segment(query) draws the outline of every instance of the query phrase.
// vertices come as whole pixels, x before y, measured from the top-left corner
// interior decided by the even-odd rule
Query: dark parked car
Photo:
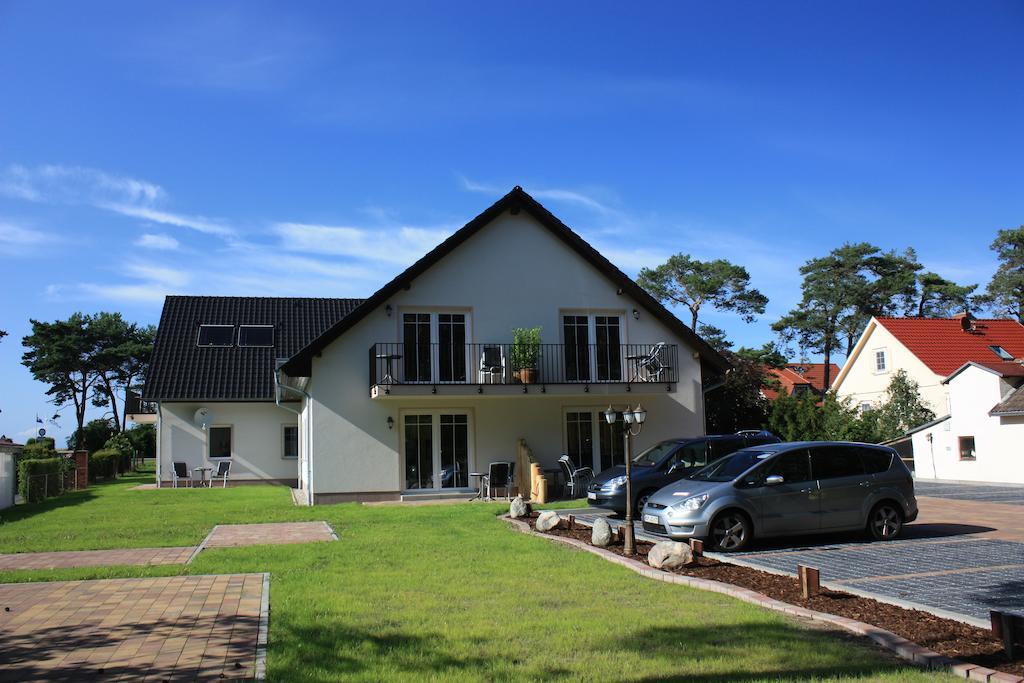
[[[778,443],[781,439],[766,431],[746,430],[735,434],[673,439],[658,443],[634,458],[632,470],[632,484],[634,496],[634,511],[638,516],[650,495],[659,489],[680,479],[725,455],[746,447],[774,443]],[[625,513],[625,466],[615,466],[602,471],[593,481],[587,491],[588,502],[590,506],[613,510],[619,513]]]
[[[707,537],[716,549],[735,552],[747,546],[753,538],[865,529],[876,541],[898,538],[904,523],[915,521],[918,512],[911,473],[891,447],[845,442],[795,442],[747,448],[724,457],[651,496],[641,512],[644,530],[678,540]]]

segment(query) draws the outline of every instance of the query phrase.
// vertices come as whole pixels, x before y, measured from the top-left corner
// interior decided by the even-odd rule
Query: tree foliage
[[[766,366],[757,359],[750,359],[742,354],[751,350],[742,348],[736,353],[731,351],[732,344],[726,337],[724,331],[709,325],[701,325],[701,336],[732,363],[732,368],[724,377],[722,385],[708,391],[705,398],[705,424],[707,433],[731,433],[744,429],[755,429],[765,425],[769,404],[759,389],[768,381]]]
[[[763,314],[768,300],[762,293],[750,286],[750,276],[746,269],[723,259],[701,261],[682,253],[671,256],[665,263],[654,268],[642,268],[636,281],[662,303],[682,304],[691,311],[691,329],[697,329],[699,311],[706,304],[718,310],[736,311],[747,322],[752,322],[758,314]]]
[[[77,429],[67,440],[68,448],[83,449],[91,453],[103,448],[109,439],[117,433],[113,421],[108,419],[92,419],[81,428]]]
[[[870,317],[895,312],[900,303],[916,295],[916,273],[921,268],[912,250],[883,252],[879,247],[866,243],[847,243],[824,256],[809,260],[799,270],[803,277],[801,303],[772,326],[785,342],[794,342],[803,350],[821,354],[825,364],[825,386],[830,383],[830,363],[834,353],[845,350],[847,356]]]
[[[1024,324],[1024,224],[1016,228],[1000,230],[991,245],[991,249],[996,252],[999,261],[999,265],[982,298],[982,302],[992,308],[997,314],[1011,316]]]
[[[949,317],[956,312],[969,311],[973,306],[972,294],[977,288],[978,284],[962,286],[931,271],[917,274],[917,292],[910,306],[906,309],[906,314],[918,317]]]

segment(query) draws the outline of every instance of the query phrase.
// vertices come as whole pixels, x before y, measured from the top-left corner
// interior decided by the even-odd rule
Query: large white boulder
[[[557,527],[560,523],[561,519],[557,513],[553,511],[546,511],[541,512],[536,522],[536,528],[538,531],[545,532],[549,531]]]
[[[673,569],[690,565],[694,562],[692,551],[689,545],[685,543],[669,541],[662,541],[655,544],[651,549],[648,555],[648,562],[651,567],[658,569]]]
[[[602,517],[598,517],[595,521],[592,528],[592,545],[600,547],[606,547],[611,543],[612,535],[612,531],[609,523]]]
[[[510,505],[509,516],[512,518],[517,518],[525,516],[528,512],[528,508],[526,503],[521,495],[517,495],[512,501]]]

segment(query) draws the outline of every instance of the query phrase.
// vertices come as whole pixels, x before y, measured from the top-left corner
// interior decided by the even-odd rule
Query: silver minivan
[[[892,540],[900,534],[904,523],[914,521],[918,513],[911,474],[893,449],[882,446],[845,442],[791,442],[746,448],[719,459],[693,474],[652,494],[641,512],[644,531],[676,539],[705,538],[718,550],[737,551],[745,548],[753,538],[867,529],[876,540]]]

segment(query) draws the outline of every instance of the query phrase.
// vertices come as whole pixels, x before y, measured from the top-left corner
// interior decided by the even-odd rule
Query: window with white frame
[[[282,432],[282,457],[286,459],[296,459],[298,456],[298,429],[297,425],[283,425]]]
[[[198,331],[197,345],[201,347],[225,347],[233,345],[234,329],[234,325],[201,324]]]
[[[887,353],[885,349],[877,349],[874,351],[875,367],[875,373],[884,373],[888,371],[887,357]]]
[[[576,467],[591,467],[596,473],[613,466],[625,464],[625,427],[620,413],[615,424],[609,425],[603,416],[604,408],[598,407],[567,408],[564,414],[565,436],[565,451]]]
[[[561,333],[563,345],[564,378],[569,382],[608,381],[622,381],[623,370],[622,365],[624,336],[623,314],[617,313],[562,312],[561,321]]]

